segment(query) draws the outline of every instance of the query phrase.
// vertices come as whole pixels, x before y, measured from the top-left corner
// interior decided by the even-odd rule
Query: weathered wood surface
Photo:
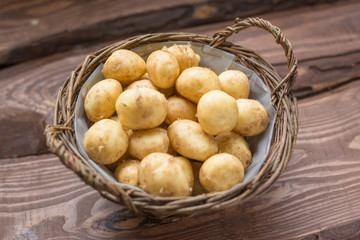
[[[161,222],[134,216],[122,207],[104,199],[95,191],[85,184],[73,173],[64,167],[54,155],[43,155],[12,159],[2,159],[0,167],[0,220],[1,224],[0,239],[37,239],[101,239],[295,239],[356,239],[360,234],[360,174],[360,164],[359,160],[360,148],[360,109],[358,105],[360,98],[360,82],[358,81],[320,95],[302,100],[299,104],[300,118],[300,129],[297,144],[292,160],[282,176],[264,193],[243,205],[238,207],[174,222],[165,219]],[[330,106],[336,106],[337,112],[332,111]]]
[[[358,24],[360,4],[354,0],[312,7],[308,7],[260,15],[280,27],[293,44],[295,53],[299,60],[299,76],[294,87],[295,92],[304,98],[299,101],[300,127],[296,148],[293,157],[283,175],[265,192],[242,206],[178,221],[174,219],[155,221],[135,216],[122,207],[104,199],[94,190],[85,184],[72,172],[64,167],[55,155],[48,154],[44,145],[43,126],[51,121],[58,88],[74,68],[91,52],[110,43],[104,41],[95,45],[77,47],[68,51],[5,68],[0,70],[0,239],[287,239],[360,239],[360,183],[359,179],[360,165],[360,93],[360,29]],[[265,58],[275,65],[282,75],[286,75],[285,57],[280,47],[276,47],[269,34],[255,29],[249,29],[231,37],[232,41],[256,50]],[[233,23],[228,21],[181,30],[209,35]],[[338,81],[347,83],[332,90],[318,91],[327,86],[338,85]],[[304,91],[308,93],[320,93],[311,97],[303,95]],[[11,156],[25,156],[16,158]]]
[[[233,19],[237,16],[242,17],[259,14],[264,12],[275,11],[292,8],[304,5],[312,5],[327,2],[334,2],[337,0],[315,0],[287,1],[264,0],[260,1],[233,0],[225,1],[195,0],[174,0],[170,1],[156,0],[149,1],[139,0],[105,1],[98,0],[86,1],[79,1],[69,0],[65,1],[37,0],[24,1],[18,0],[5,0],[0,2],[0,66],[16,63],[68,49],[76,44],[85,44],[93,42],[112,40],[127,36],[150,32],[169,30],[223,20]]]

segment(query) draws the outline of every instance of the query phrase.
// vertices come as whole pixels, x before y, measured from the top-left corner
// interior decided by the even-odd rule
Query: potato
[[[154,90],[158,90],[157,87],[155,87],[151,81],[147,79],[140,79],[142,80],[138,80],[130,84],[126,89],[126,90],[138,88],[149,88]]]
[[[169,88],[173,86],[180,73],[180,67],[178,62],[176,58],[171,54],[165,51],[160,50],[156,50],[150,54],[146,62],[147,71],[151,80],[155,86],[160,88],[165,89]]]
[[[245,139],[241,135],[237,134],[234,132],[227,132],[229,133],[224,133],[219,135],[215,137],[215,139],[219,147],[221,153],[228,153],[233,155],[239,159],[242,164],[244,168],[245,171],[251,163],[252,161],[252,154],[248,145],[248,144]]]
[[[238,117],[236,125],[234,131],[243,136],[254,136],[259,134],[265,131],[268,125],[269,119],[268,115],[263,105],[259,101],[251,99],[237,99],[238,111]]]
[[[118,98],[116,102],[116,111],[120,121],[124,127],[136,130],[153,128],[159,126],[164,120],[167,114],[167,101],[164,95],[155,90],[147,88],[139,88],[137,89],[132,89],[124,91]]]
[[[145,74],[146,70],[146,65],[144,60],[136,53],[129,50],[124,49],[120,49],[112,53],[109,57],[104,64],[102,72],[105,78],[110,78],[118,80],[122,85],[127,85],[138,79]]]
[[[199,172],[201,167],[203,163],[198,161],[190,161],[190,163],[191,163],[194,175],[194,184],[192,194],[192,196],[201,195],[199,194],[207,193],[206,189],[200,184],[199,176]]]
[[[198,66],[200,61],[200,56],[193,51],[190,44],[184,45],[180,45],[174,44],[174,45],[168,48],[164,46],[163,50],[168,52],[175,56],[179,63],[180,68],[180,72],[182,72],[186,69],[191,67]]]
[[[199,177],[201,185],[208,191],[211,192],[225,191],[231,188],[235,185],[243,181],[244,175],[244,169],[240,161],[234,156],[230,154],[226,153],[220,153],[211,157],[204,162],[200,168]]]
[[[191,193],[192,193],[194,184],[194,175],[192,166],[189,160],[189,159],[186,158],[181,156],[178,156],[174,158],[177,160],[180,167],[181,168],[184,175],[188,184]]]
[[[175,157],[165,153],[151,153],[144,158],[140,163],[139,168],[139,177],[140,187],[148,193],[153,194],[159,196],[174,197],[185,196],[190,196],[192,191],[191,183],[189,183],[189,177],[190,173],[188,173],[189,169],[188,169],[177,159]]]
[[[165,121],[168,125],[179,119],[188,119],[193,121],[197,121],[196,116],[197,108],[196,110],[196,105],[184,98],[179,96],[171,96],[168,100],[167,104],[168,108],[168,112]]]
[[[110,117],[115,111],[115,103],[118,97],[122,92],[122,88],[121,84],[117,81],[113,79],[105,79],[95,84],[89,91],[86,95],[84,103],[84,107],[87,118],[91,121],[94,122]]]
[[[222,90],[230,95],[236,99],[243,98],[248,98],[249,96],[250,90],[250,86],[249,81],[247,77],[243,72],[236,70],[227,70],[220,74],[219,77],[221,88]]]
[[[108,119],[104,119],[94,123],[84,135],[84,148],[89,157],[95,162],[99,164],[110,164],[116,161],[125,154],[128,147],[128,137],[126,133],[120,124],[112,120]]]
[[[124,127],[123,128],[127,134],[129,138],[130,138],[134,131],[131,129]],[[109,118],[109,119],[117,122],[121,124],[120,120],[119,120],[118,116],[113,116]]]
[[[178,120],[172,123],[168,128],[168,134],[171,144],[176,151],[185,157],[190,158],[195,160],[204,161],[211,156],[218,153],[218,147],[216,142],[213,137],[205,133],[202,129],[199,123],[189,120]]]
[[[175,85],[177,90],[179,94],[193,102],[197,104],[202,95],[212,90],[220,90],[221,88],[219,79],[217,75],[211,70],[207,68],[199,67],[192,67],[183,71],[180,75],[176,81]]]
[[[145,79],[150,80],[149,74],[147,72],[143,75],[142,75],[140,79]]]
[[[215,135],[231,131],[235,126],[237,121],[238,113],[237,104],[235,99],[226,93],[222,91],[218,90],[213,90],[203,95],[200,99],[197,106],[197,114],[198,120],[203,130],[207,133],[211,135]]]
[[[128,149],[131,156],[141,160],[149,154],[155,152],[160,152],[167,153],[169,146],[169,140],[167,135],[167,131],[162,128],[158,127],[156,128],[136,131],[131,137],[129,141],[129,147]]]
[[[115,178],[118,182],[138,187],[139,185],[139,180],[138,173],[139,165],[140,161],[139,160],[129,159],[130,160],[125,160],[120,162],[116,169],[114,173]]]

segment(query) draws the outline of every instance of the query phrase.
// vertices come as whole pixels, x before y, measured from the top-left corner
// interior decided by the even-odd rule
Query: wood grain
[[[45,117],[43,114],[26,110],[21,108],[5,107],[7,108],[0,108],[0,144],[0,152],[3,157],[17,157],[19,153],[19,149],[21,149],[21,152],[36,153],[40,153],[48,151],[46,144],[46,140],[44,135],[40,134],[44,129],[46,125]]]
[[[40,0],[22,1],[18,0],[14,1],[5,0],[0,3],[0,60],[0,66],[12,64],[72,48],[76,44],[87,44],[93,42],[105,41],[124,38],[124,37],[143,33],[170,30],[217,21],[233,19],[237,16],[242,17],[259,14],[264,12],[277,11],[307,5],[312,5],[327,2],[335,2],[335,0],[324,0],[278,1],[270,0],[258,1],[235,0],[221,1],[199,0],[176,0],[168,1],[158,0],[146,1],[142,0],[110,1],[93,0],[89,1],[78,1],[70,0],[62,1]]]
[[[44,152],[44,136],[43,131],[46,124],[52,123],[54,114],[54,109],[57,93],[59,89],[67,77],[85,57],[83,49],[79,55],[78,50],[55,55],[45,58],[7,68],[0,71],[0,123],[6,124],[1,126],[0,149],[0,158],[14,156],[22,156]],[[25,136],[34,139],[40,139],[39,145],[24,147],[19,139]],[[95,51],[94,45],[93,48],[87,48],[86,51]],[[102,45],[96,45],[97,50]]]
[[[293,157],[284,173],[267,191],[241,206],[218,212],[214,212],[182,220],[172,219],[157,221],[135,216],[122,207],[104,199],[95,191],[85,184],[72,172],[64,167],[54,155],[43,155],[12,159],[1,159],[0,172],[0,207],[1,239],[27,239],[32,237],[42,239],[197,239],[355,239],[359,235],[360,209],[360,178],[359,174],[360,168],[359,158],[360,148],[360,111],[358,104],[360,97],[360,82],[354,82],[317,96],[304,99],[299,102],[300,126],[297,144]],[[333,111],[334,105],[338,112]]]
[[[295,84],[295,89],[320,83],[329,82],[345,77],[350,77],[360,72],[360,27],[358,23],[360,5],[356,2],[340,2],[332,5],[324,5],[312,8],[308,7],[304,7],[300,9],[263,14],[257,16],[270,20],[272,24],[279,27],[292,44],[295,54],[299,61],[298,68],[299,77]],[[284,53],[280,46],[276,45],[274,40],[269,33],[255,28],[250,28],[231,36],[228,40],[250,49],[256,50],[262,57],[274,65],[280,74],[285,77],[287,69]],[[184,30],[212,36],[211,32],[222,30],[233,23],[229,22],[222,22],[214,24],[196,27]]]

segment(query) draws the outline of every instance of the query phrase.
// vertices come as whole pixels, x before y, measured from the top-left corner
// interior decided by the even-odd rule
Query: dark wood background
[[[0,239],[360,239],[360,38],[360,3],[354,0],[342,1],[329,1],[303,0],[299,1],[267,0],[212,1],[204,0],[145,1],[141,0],[123,1],[95,1],[3,0],[0,4]],[[50,154],[45,144],[44,126],[52,121],[57,91],[71,71],[84,60],[85,56],[102,47],[127,37],[148,32],[179,31],[196,33],[210,36],[232,24],[235,17],[259,16],[279,26],[293,45],[295,54],[299,60],[299,76],[292,89],[299,99],[300,127],[296,148],[290,163],[281,177],[264,193],[240,206],[183,220],[169,219],[157,221],[135,216],[123,207],[106,200],[62,164],[55,155]],[[267,32],[255,29],[249,29],[231,37],[231,41],[255,50],[275,66],[281,75],[285,76],[287,70],[284,53]]]

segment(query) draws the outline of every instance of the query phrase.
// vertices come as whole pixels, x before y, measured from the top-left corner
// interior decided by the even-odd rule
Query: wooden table
[[[30,1],[13,1],[5,0],[0,3],[0,239],[360,239],[360,38],[360,3],[356,1],[209,1],[205,0],[103,1],[52,1],[48,0]],[[299,75],[293,89],[299,100],[300,125],[296,148],[290,163],[280,178],[264,193],[242,205],[229,209],[174,222],[167,219],[157,221],[135,216],[123,207],[106,200],[69,170],[46,148],[43,132],[44,126],[52,121],[54,105],[58,89],[73,69],[90,53],[117,40],[145,32],[176,31],[192,32],[209,36],[231,24],[235,16],[260,16],[279,26],[293,45],[295,53],[299,60]],[[276,67],[283,77],[287,70],[284,54],[268,33],[255,29],[249,29],[231,37],[231,41],[255,50]]]

